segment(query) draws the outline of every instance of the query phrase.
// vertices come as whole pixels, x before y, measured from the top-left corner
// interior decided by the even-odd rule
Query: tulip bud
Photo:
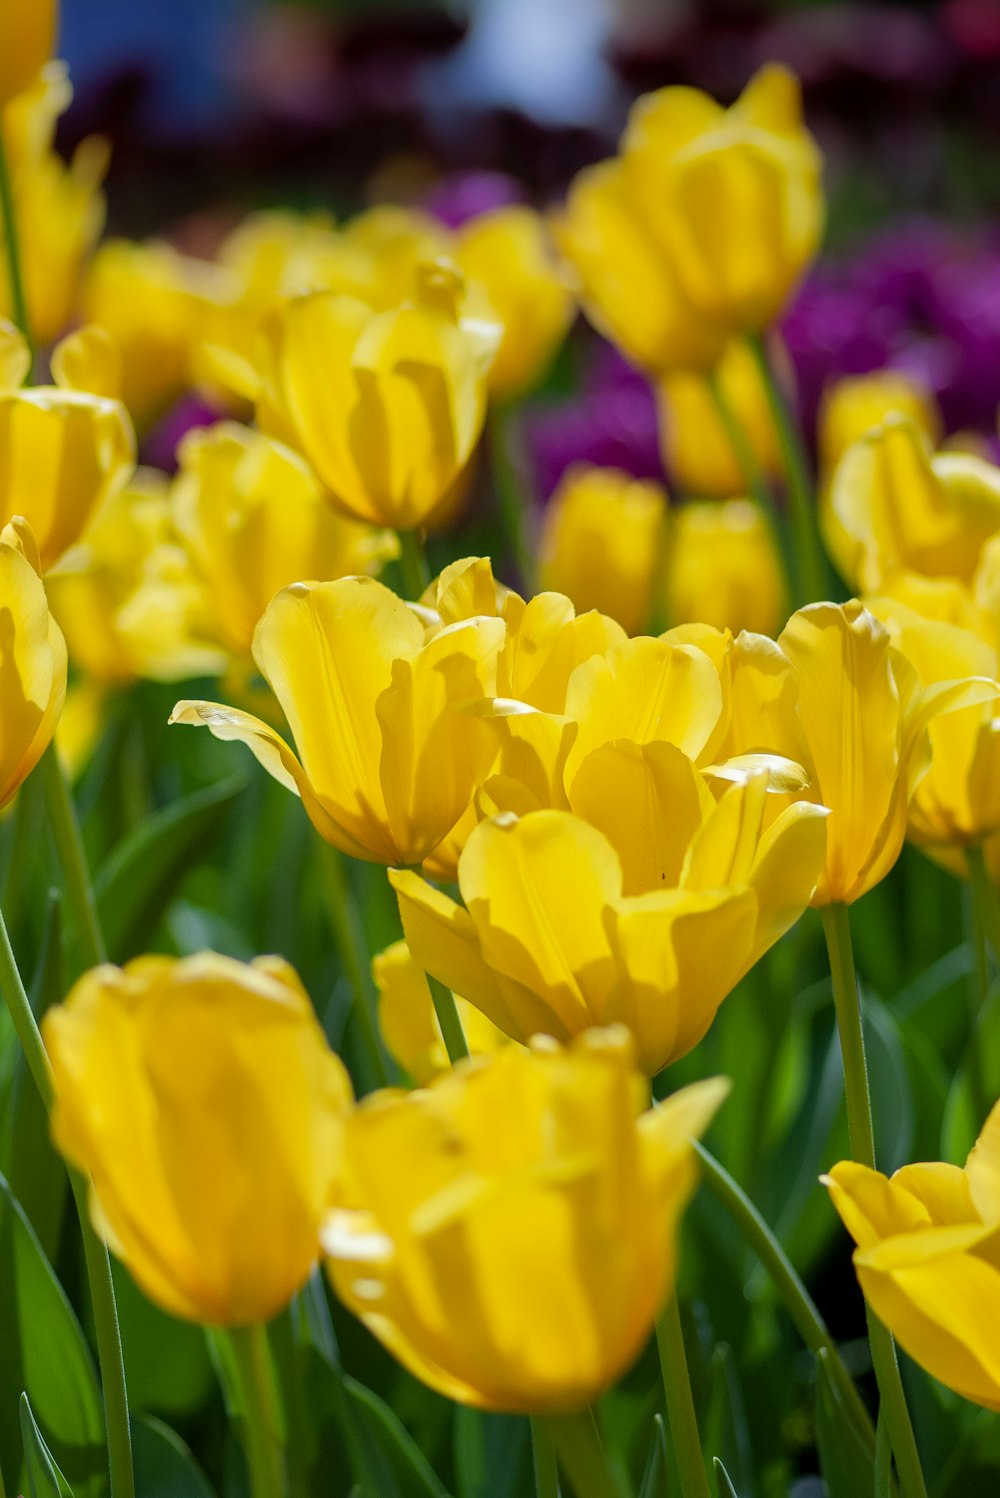
[[[676,488],[689,495],[727,499],[746,492],[747,476],[724,428],[706,376],[681,369],[663,377],[658,388],[662,453],[669,477]],[[781,473],[781,456],[773,419],[758,365],[745,343],[737,340],[728,343],[713,374],[746,439],[758,468],[765,476]]]
[[[787,587],[782,563],[771,529],[758,508],[747,499],[713,500],[680,505],[672,511],[667,554],[666,591],[668,616],[676,623],[701,623],[738,633],[743,629],[771,635],[782,623],[787,606]]]
[[[491,1059],[463,1063],[422,1092],[376,1094],[354,1110],[346,1125],[344,1177],[322,1235],[328,1270],[338,1295],[406,1367],[435,1389],[465,1404],[492,1411],[569,1412],[590,1403],[630,1366],[645,1343],[674,1281],[676,1228],[697,1176],[691,1140],[705,1129],[728,1089],[720,1078],[694,1085],[644,1113],[624,1031],[591,1032],[567,1050],[539,1041],[528,1051],[510,1047]]]
[[[42,1025],[54,1080],[53,1138],[65,1157],[92,1178],[91,1212],[95,1228],[153,1301],[174,1315],[222,1327],[263,1323],[275,1315],[304,1283],[318,1255],[318,1232],[338,1169],[343,1122],[352,1094],[345,1069],[331,1052],[298,977],[281,958],[259,958],[248,965],[207,952],[189,958],[144,957],[119,968],[104,965],[84,975],[61,1006],[49,1011]]]

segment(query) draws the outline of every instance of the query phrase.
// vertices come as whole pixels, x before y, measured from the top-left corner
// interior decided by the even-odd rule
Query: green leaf
[[[351,1403],[351,1411],[365,1435],[367,1444],[385,1458],[389,1469],[389,1484],[372,1493],[366,1488],[366,1498],[447,1498],[446,1490],[405,1428],[387,1404],[374,1393],[348,1376],[342,1381]]]
[[[721,1460],[717,1456],[714,1460],[714,1466],[719,1498],[740,1498]]]
[[[637,1498],[668,1498],[668,1452],[665,1425],[661,1414],[654,1416],[654,1432],[650,1450]]]
[[[53,1459],[34,1419],[27,1394],[22,1392],[20,1403],[20,1422],[30,1498],[73,1498],[72,1491]]]
[[[829,1354],[823,1348],[817,1355],[817,1376],[815,1406],[816,1438],[822,1472],[830,1498],[857,1498],[861,1494],[874,1492],[875,1479],[873,1453],[863,1444],[829,1369]]]
[[[190,869],[197,863],[200,852],[216,840],[231,805],[247,784],[242,774],[189,794],[145,819],[117,845],[98,873],[95,884],[99,913],[109,949],[120,962],[140,952],[149,944],[169,904]]]
[[[37,1237],[4,1177],[0,1176],[0,1333],[3,1339],[0,1360],[0,1457],[8,1490],[14,1492],[20,1464],[21,1427],[17,1414],[21,1392],[26,1391],[43,1438],[79,1498],[97,1498],[106,1485],[103,1409],[91,1353],[74,1312],[40,1245]]]
[[[166,1425],[151,1417],[143,1417],[132,1421],[132,1441],[137,1493],[143,1498],[215,1498],[214,1491],[189,1449],[177,1434]]]
[[[454,1442],[456,1481],[459,1498],[518,1498],[532,1487],[530,1432],[526,1417],[490,1414],[460,1406],[456,1408],[454,1420]]]

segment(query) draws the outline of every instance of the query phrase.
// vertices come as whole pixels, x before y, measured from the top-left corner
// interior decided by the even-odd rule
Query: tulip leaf
[[[386,1459],[390,1474],[389,1484],[368,1495],[366,1489],[366,1498],[448,1498],[445,1489],[417,1445],[389,1406],[372,1391],[348,1376],[342,1382],[351,1402],[353,1413],[371,1445]]]
[[[4,1177],[0,1175],[0,1327],[3,1331],[3,1350],[0,1359],[0,1455],[8,1491],[15,1491],[21,1436],[17,1411],[21,1392],[27,1391],[36,1423],[78,1498],[97,1498],[106,1485],[106,1459],[102,1403],[92,1357],[79,1322],[40,1245],[38,1238]]]
[[[143,1417],[132,1421],[132,1440],[137,1492],[144,1498],[215,1498],[214,1491],[189,1449],[177,1434],[166,1425],[152,1417]]]
[[[27,1394],[22,1392],[20,1403],[20,1422],[30,1498],[73,1498],[72,1491],[53,1459],[35,1421]]]
[[[815,1404],[816,1440],[822,1472],[830,1498],[857,1498],[858,1494],[873,1492],[875,1481],[873,1452],[864,1445],[829,1368],[829,1355],[824,1348],[817,1355],[817,1374]]]
[[[454,1421],[454,1441],[456,1480],[459,1498],[518,1498],[532,1486],[529,1426],[525,1417],[490,1414],[459,1406],[456,1410]]]
[[[654,1418],[654,1430],[652,1443],[637,1498],[667,1498],[669,1460],[665,1426],[662,1416],[658,1413]]]
[[[717,1456],[714,1460],[714,1468],[719,1498],[741,1498],[730,1478],[722,1461]]]
[[[200,851],[216,839],[230,807],[247,783],[242,773],[192,793],[149,816],[118,844],[96,875],[95,888],[99,912],[109,950],[121,962],[145,949],[188,871],[196,864]]]

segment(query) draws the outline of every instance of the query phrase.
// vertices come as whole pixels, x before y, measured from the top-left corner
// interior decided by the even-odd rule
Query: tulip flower
[[[747,476],[722,422],[706,375],[681,369],[667,374],[658,383],[661,443],[665,466],[674,485],[689,495],[728,499],[746,491]],[[736,339],[726,345],[714,372],[723,397],[745,437],[758,469],[767,476],[782,473],[781,453],[771,411],[758,364],[744,342]]]
[[[455,271],[444,264],[423,269],[411,300],[388,312],[376,312],[359,299],[330,292],[297,297],[285,306],[270,352],[262,415],[270,430],[276,429],[306,456],[342,511],[357,519],[404,530],[423,526],[459,485],[481,433],[485,414],[488,373],[502,333],[497,325],[463,316],[459,304],[463,286]]]
[[[65,699],[67,676],[67,654],[63,636],[49,609],[34,540],[25,523],[19,520],[5,526],[0,534],[0,598],[4,599],[0,619],[0,696],[3,718],[3,734],[0,740],[0,808],[6,805],[39,761],[53,737]]]
[[[170,680],[217,673],[225,667],[226,657],[211,640],[210,633],[216,600],[208,597],[172,532],[166,478],[155,470],[140,470],[129,484],[106,500],[78,542],[65,553],[46,578],[52,609],[65,634],[72,663],[95,682],[107,686],[128,684],[139,678]]]
[[[776,318],[819,247],[824,223],[820,153],[803,125],[798,81],[786,68],[768,64],[755,75],[734,105],[726,111],[703,92],[673,86],[642,97],[633,107],[620,149],[629,198],[644,204],[652,234],[685,296],[702,317],[735,333],[760,332]]]
[[[373,959],[372,972],[379,994],[379,1025],[388,1050],[420,1087],[451,1065],[436,1015],[426,974],[414,960],[405,941],[396,941]],[[507,1037],[473,1006],[461,998],[456,998],[456,1005],[469,1052],[473,1055],[490,1055],[508,1043]]]
[[[573,467],[547,506],[539,548],[539,578],[542,587],[568,596],[580,612],[594,608],[616,620],[628,634],[637,634],[648,625],[665,526],[666,495],[657,484],[637,481],[615,469]]]
[[[679,623],[698,622],[737,633],[743,629],[771,635],[783,620],[787,606],[787,586],[779,552],[768,524],[755,504],[743,499],[687,503],[672,510],[668,545],[665,587],[668,617]]]
[[[832,475],[839,461],[852,445],[894,416],[902,416],[912,421],[934,447],[939,443],[943,434],[942,417],[932,390],[913,377],[899,370],[886,369],[863,375],[842,377],[824,391],[818,418],[818,446],[821,472],[828,477]]]
[[[996,1331],[1000,1315],[1000,1272],[994,1247],[1000,1222],[1000,1189],[996,1164],[1000,1147],[1000,1107],[993,1108],[963,1168],[940,1162],[905,1166],[890,1177],[852,1162],[840,1162],[823,1178],[836,1208],[856,1244],[854,1264],[863,1292],[871,1307],[909,1355],[935,1378],[976,1404],[1000,1411],[1000,1353]]]
[[[90,1176],[93,1225],[152,1301],[176,1316],[218,1326],[254,1325],[272,1318],[304,1283],[318,1255],[318,1230],[331,1198],[351,1089],[346,1070],[330,1050],[297,974],[282,958],[258,958],[248,965],[210,952],[186,958],[143,957],[121,969],[106,964],[83,975],[63,1004],[47,1012],[42,1031],[54,1075],[53,1139],[68,1160]]]
[[[836,468],[830,486],[830,506],[857,558],[855,578],[866,591],[876,591],[899,569],[935,577],[952,577],[969,584],[973,579],[984,542],[1000,529],[1000,469],[979,458],[964,453],[932,452],[927,436],[906,416],[892,416],[849,448]]]
[[[681,288],[648,221],[649,202],[633,193],[622,161],[608,160],[579,173],[572,185],[565,207],[555,226],[558,245],[578,275],[583,309],[598,331],[615,343],[633,361],[655,375],[675,369],[710,370],[717,362],[727,341],[727,330],[698,311]]]
[[[12,0],[3,0],[0,4],[0,110],[14,97],[29,88],[54,51],[58,19],[58,0],[34,0],[28,5],[17,4]]]
[[[916,841],[930,845],[975,845],[1000,828],[1000,720],[997,716],[997,696],[935,718],[928,724],[932,762],[916,788],[909,810],[909,832]],[[991,622],[979,613],[961,585],[947,580],[931,582],[915,578],[908,584],[901,578],[889,593],[867,600],[867,605],[888,629],[892,642],[915,670],[922,688],[968,676],[996,680],[1000,674],[1000,656]]]
[[[253,653],[261,673],[270,684],[290,726],[301,759],[267,723],[217,702],[180,702],[170,721],[207,726],[218,739],[244,741],[269,773],[300,798],[320,834],[343,852],[374,862],[409,865],[421,862],[454,827],[496,755],[496,738],[473,706],[495,694],[497,659],[506,633],[501,619],[474,619],[446,629],[427,628],[419,613],[373,579],[361,577],[322,583],[297,583],[276,595],[255,631]]]
[[[463,1063],[422,1092],[376,1094],[357,1107],[346,1124],[344,1170],[336,1205],[321,1232],[327,1267],[337,1294],[410,1371],[448,1397],[484,1410],[540,1413],[571,1412],[590,1402],[630,1366],[645,1343],[674,1281],[676,1228],[697,1176],[690,1140],[704,1130],[725,1095],[726,1083],[717,1079],[683,1089],[657,1108],[640,1113],[639,1088],[624,1031],[592,1032],[565,1050],[546,1042]]]
[[[250,656],[254,630],[272,597],[285,586],[304,579],[330,580],[346,575],[375,571],[398,551],[396,537],[342,517],[331,508],[312,473],[299,456],[268,437],[235,423],[226,422],[188,434],[178,448],[179,472],[172,493],[174,523],[212,600],[214,628],[220,643],[239,657]]]
[[[574,304],[565,280],[551,254],[543,222],[532,210],[522,206],[510,206],[482,215],[468,222],[459,233],[454,250],[455,261],[470,283],[482,285],[490,307],[503,328],[503,337],[489,376],[490,392],[501,401],[518,397],[539,382],[566,333],[574,312]]]
[[[458,879],[465,910],[410,871],[391,872],[409,948],[424,969],[480,1009],[504,1033],[525,1043],[537,1031],[565,1040],[592,1026],[621,1021],[633,1032],[640,1067],[651,1076],[686,1053],[703,1037],[727,993],[808,904],[823,862],[823,809],[796,805],[765,832],[762,828],[768,776],[762,771],[727,789],[717,804],[688,758],[670,744],[610,744],[584,762],[571,793],[580,816],[557,810],[495,816],[473,830],[458,861]]]

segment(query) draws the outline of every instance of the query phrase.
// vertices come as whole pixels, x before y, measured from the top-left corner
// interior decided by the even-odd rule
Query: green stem
[[[536,1422],[541,1432],[548,1436],[555,1448],[559,1463],[570,1482],[575,1498],[622,1498],[608,1461],[592,1410],[588,1408],[574,1414],[536,1417]]]
[[[715,368],[707,374],[706,381],[721,424],[741,470],[749,492],[764,515],[773,526],[775,521],[774,503],[763,472],[757,460],[752,446],[746,435],[743,425],[731,404],[718,373]]]
[[[787,484],[791,526],[794,540],[795,570],[800,604],[818,601],[828,595],[827,570],[818,532],[815,499],[808,458],[800,430],[774,375],[763,334],[751,334],[747,341],[759,370],[781,450]]]
[[[876,1166],[870,1090],[866,1065],[859,990],[853,955],[848,906],[830,903],[821,910],[831,970],[835,1006],[841,1045],[852,1159],[874,1170]],[[873,1362],[881,1400],[880,1414],[887,1422],[900,1483],[905,1498],[926,1498],[926,1487],[900,1375],[894,1342],[888,1330],[865,1304]]]
[[[399,564],[405,598],[414,603],[419,600],[430,581],[430,573],[422,540],[420,534],[414,530],[399,530],[397,534],[400,548]]]
[[[39,768],[49,820],[66,884],[68,900],[74,915],[86,966],[91,967],[107,962],[107,952],[100,924],[95,896],[88,869],[76,808],[53,742],[40,760]]]
[[[887,1421],[880,1415],[877,1423],[874,1460],[875,1474],[875,1498],[891,1498],[892,1482],[892,1450]]]
[[[508,550],[523,583],[530,586],[534,580],[535,563],[527,532],[523,481],[512,453],[515,408],[501,404],[493,408],[490,418],[490,448],[492,459],[494,485],[502,533]]]
[[[241,1418],[252,1498],[287,1498],[287,1485],[283,1453],[282,1422],[266,1329],[261,1325],[229,1328],[225,1335],[232,1355],[232,1369],[238,1413]]]
[[[112,1498],[134,1498],[134,1481],[123,1356],[110,1263],[106,1247],[98,1240],[90,1222],[86,1182],[76,1171],[68,1171],[79,1217],[94,1316],[104,1404]],[[34,1081],[47,1111],[52,1111],[53,1081],[47,1054],[13,953],[4,919],[0,912],[0,986]]]
[[[971,1103],[977,1126],[985,1119],[991,1101],[985,1073],[985,1047],[981,1042],[980,1029],[989,1001],[991,980],[988,944],[981,902],[970,888],[966,891],[968,912],[974,962],[966,984],[967,1002],[967,1020],[965,1054]]]
[[[448,987],[429,974],[426,975],[435,1011],[449,1058],[453,1065],[460,1061],[468,1058],[470,1053],[453,993]]]
[[[4,141],[0,131],[0,215],[3,219],[8,279],[13,320],[22,333],[30,348],[32,344],[30,325],[12,182]]]
[[[559,1498],[559,1484],[557,1463],[554,1445],[549,1433],[543,1428],[537,1418],[532,1418],[531,1424],[532,1445],[536,1498]]]
[[[987,869],[981,844],[965,848],[965,853],[970,885],[972,890],[976,919],[988,937],[996,958],[1000,961],[1000,895]]]
[[[701,1163],[702,1180],[738,1226],[747,1242],[770,1276],[802,1340],[815,1355],[824,1350],[828,1356],[828,1366],[853,1417],[861,1438],[873,1451],[875,1434],[870,1416],[842,1359],[836,1344],[804,1284],[769,1226],[741,1187],[700,1142],[692,1141]]]
[[[673,1292],[656,1323],[656,1333],[669,1427],[680,1476],[682,1498],[712,1498],[705,1466],[689,1374],[677,1297]]]
[[[320,842],[320,854],[325,874],[324,887],[328,912],[342,965],[353,993],[355,1013],[375,1086],[387,1086],[390,1079],[388,1063],[378,1030],[375,1014],[375,993],[371,979],[367,944],[360,913],[349,879],[345,856],[329,844]]]

